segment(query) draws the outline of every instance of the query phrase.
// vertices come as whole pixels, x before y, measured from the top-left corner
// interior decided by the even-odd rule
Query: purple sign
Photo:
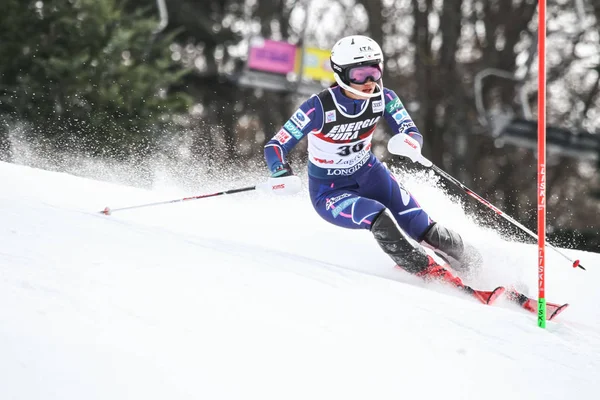
[[[294,71],[297,50],[295,45],[289,43],[264,39],[253,39],[250,44],[250,48],[247,65],[250,69],[281,74],[286,74]]]

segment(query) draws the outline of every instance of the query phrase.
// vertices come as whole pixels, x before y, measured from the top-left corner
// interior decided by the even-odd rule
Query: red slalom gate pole
[[[546,275],[545,266],[546,211],[546,67],[545,63],[546,59],[546,0],[539,0],[538,3],[538,113],[538,172],[537,176],[538,198],[538,236],[538,316],[537,323],[539,327],[546,328],[546,311],[545,279]]]

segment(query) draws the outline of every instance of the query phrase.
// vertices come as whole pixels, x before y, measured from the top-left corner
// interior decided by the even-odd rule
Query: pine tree
[[[153,32],[157,24],[157,18],[148,16],[146,10],[125,11],[117,0],[62,0],[40,1],[4,0],[0,20],[0,116],[7,124],[16,121],[28,123],[27,138],[42,138],[58,150],[79,151],[93,155],[124,157],[132,154],[143,155],[152,151],[159,136],[177,114],[185,113],[191,101],[186,94],[169,90],[187,73],[171,59],[170,44],[175,33],[155,40]]]

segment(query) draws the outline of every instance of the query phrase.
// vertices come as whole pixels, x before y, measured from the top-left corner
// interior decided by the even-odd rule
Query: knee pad
[[[461,236],[457,233],[437,223],[433,223],[426,232],[423,238],[424,241],[435,249],[440,250],[456,260],[461,260],[464,253],[464,244]]]
[[[388,209],[384,209],[375,219],[371,226],[371,231],[382,250],[392,258],[392,260],[409,272],[414,273],[420,272],[426,268],[428,264],[428,258],[426,252],[419,244],[412,242],[408,236],[398,225],[392,214]]]

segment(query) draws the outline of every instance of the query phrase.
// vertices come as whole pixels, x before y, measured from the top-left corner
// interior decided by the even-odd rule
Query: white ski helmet
[[[383,53],[377,42],[368,37],[360,35],[352,35],[340,39],[333,47],[331,51],[330,63],[333,71],[335,80],[342,88],[360,96],[371,97],[381,96],[382,84],[381,78],[376,83],[379,87],[379,92],[368,94],[359,91],[350,87],[349,72],[353,67],[367,65],[374,65],[379,67],[380,71],[383,71]]]

